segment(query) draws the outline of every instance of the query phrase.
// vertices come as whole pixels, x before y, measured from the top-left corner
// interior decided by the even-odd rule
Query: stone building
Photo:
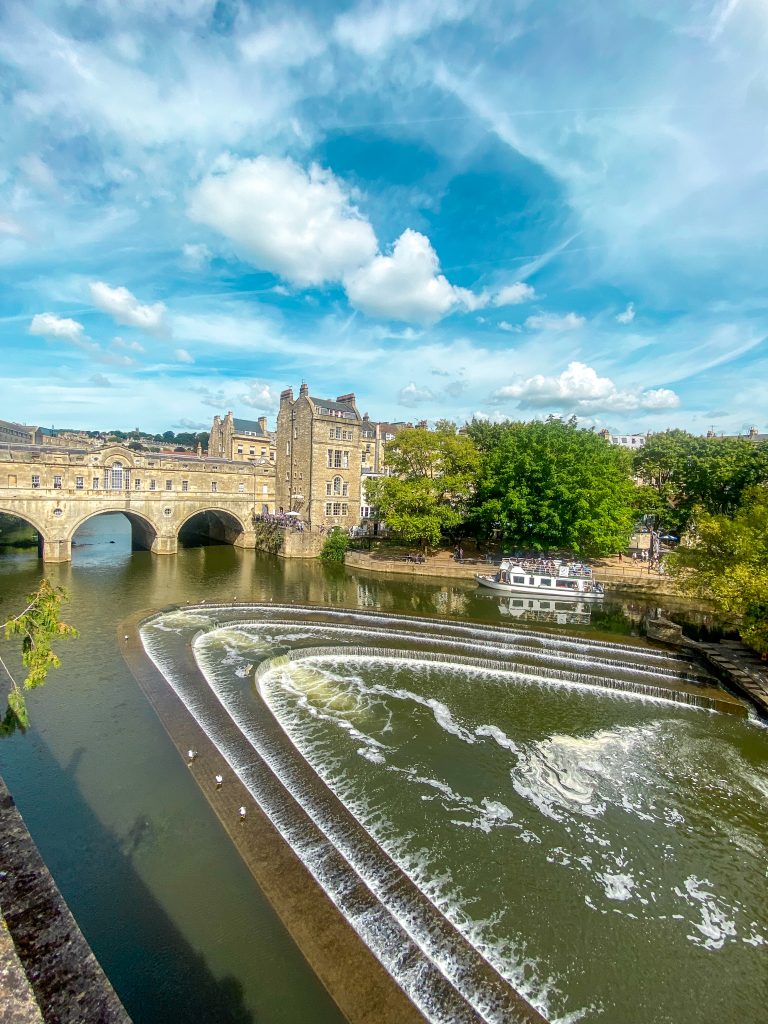
[[[308,385],[302,383],[298,398],[294,400],[292,387],[281,392],[276,435],[276,461],[275,506],[285,512],[297,512],[310,528],[339,526],[347,528],[358,523],[360,503],[361,453],[361,433],[362,419],[356,407],[354,394],[341,395],[334,400],[310,396]]]
[[[267,430],[266,417],[259,417],[256,421],[233,417],[232,411],[228,411],[224,418],[215,415],[212,425],[208,445],[208,456],[230,460],[260,463],[264,461],[273,465],[275,460],[275,443],[274,434]]]

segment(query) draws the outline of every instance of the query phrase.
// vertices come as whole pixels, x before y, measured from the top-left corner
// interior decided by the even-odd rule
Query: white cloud
[[[176,428],[180,428],[185,431],[197,431],[208,430],[210,424],[205,422],[192,420],[188,418],[182,417],[173,425]]]
[[[398,397],[398,404],[409,407],[414,407],[420,404],[434,400],[435,397],[432,391],[426,386],[420,386],[412,381],[408,384],[399,390]]]
[[[635,319],[635,310],[634,303],[629,302],[626,308],[623,312],[617,314],[615,318],[618,323],[623,324],[629,324]]]
[[[93,375],[89,378],[89,383],[97,387],[111,387],[112,383],[109,378],[102,374],[98,373]]]
[[[521,331],[521,326],[513,324],[505,320],[503,320],[498,322],[498,327],[502,330],[509,332],[517,332]]]
[[[279,405],[279,397],[277,392],[266,382],[258,380],[248,381],[248,391],[238,396],[240,401],[254,409],[266,413],[275,411]]]
[[[280,67],[296,67],[321,54],[325,48],[325,42],[304,19],[292,18],[266,25],[243,37],[239,44],[240,51],[246,61],[261,66],[268,65]]]
[[[138,341],[132,340],[126,340],[116,335],[111,344],[111,348],[132,351],[139,353],[145,352],[144,348]]]
[[[81,342],[84,337],[84,329],[82,324],[75,320],[68,318],[62,318],[50,313],[35,314],[27,331],[32,335],[36,335],[55,338],[62,338],[77,343]]]
[[[212,254],[206,245],[201,243],[186,243],[182,249],[182,253],[185,263],[193,269],[201,269],[210,259]]]
[[[373,258],[377,249],[376,237],[371,226],[352,203],[350,195],[330,171],[313,164],[307,173],[291,160],[262,156],[252,160],[226,159],[192,191],[188,212],[192,220],[205,224],[228,238],[242,257],[299,285],[316,285],[337,280]]]
[[[498,307],[502,306],[519,304],[531,300],[535,297],[535,293],[534,288],[522,282],[516,282],[512,284],[504,287],[494,294],[493,299],[493,305]]]
[[[443,24],[462,20],[475,5],[461,0],[419,0],[418,4],[409,0],[390,0],[386,2],[367,1],[337,17],[334,27],[334,33],[336,40],[363,56],[372,56],[387,50],[396,43],[406,39],[418,37]]]
[[[673,408],[679,406],[679,398],[675,392],[663,388],[644,391],[640,389],[620,390],[610,378],[599,376],[593,368],[579,362],[572,362],[558,377],[549,377],[538,374],[526,379],[521,379],[498,390],[494,396],[500,399],[509,398],[516,399],[520,407],[546,407],[576,410],[586,412],[602,410],[621,411],[633,411],[637,410],[654,411]]]
[[[185,349],[181,348],[177,348],[174,353],[177,361],[188,364],[194,363],[194,357]]]
[[[378,255],[369,263],[345,277],[344,283],[350,303],[368,314],[400,320],[429,324],[438,320],[458,308],[476,309],[485,301],[468,290],[451,285],[444,275],[440,274],[438,257],[426,236],[407,228],[396,241],[391,255]]]
[[[585,318],[572,312],[563,315],[551,314],[538,314],[529,316],[525,322],[525,326],[532,330],[545,331],[568,331],[583,327],[586,322]]]
[[[161,333],[166,329],[164,321],[166,306],[161,302],[143,306],[127,288],[120,286],[114,288],[103,282],[90,282],[89,289],[92,302],[98,308],[111,316],[118,323],[129,326],[133,326],[150,333]]]

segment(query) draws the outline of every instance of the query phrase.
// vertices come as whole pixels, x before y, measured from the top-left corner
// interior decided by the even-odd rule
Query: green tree
[[[331,562],[344,562],[345,558],[345,554],[349,545],[349,537],[346,531],[338,527],[334,527],[327,536],[320,555],[321,560]]]
[[[494,425],[473,422],[468,429],[482,451],[482,462],[471,517],[480,536],[498,535],[506,545],[537,551],[568,550],[581,555],[607,554],[626,547],[635,516],[632,505],[634,488],[629,473],[628,453],[607,443],[592,431],[579,428],[575,419],[565,421],[552,416],[545,422],[519,422]]]
[[[385,466],[391,475],[366,481],[366,494],[378,517],[383,520],[394,537],[408,544],[417,544],[424,547],[438,545],[445,534],[457,529],[463,522],[476,479],[479,457],[475,444],[467,435],[459,432],[453,423],[441,420],[433,431],[420,427],[403,430],[385,448]]]
[[[751,441],[746,438],[698,437],[681,430],[674,430],[649,436],[645,446],[634,455],[634,471],[642,482],[657,493],[649,511],[658,516],[658,525],[684,532],[693,525],[695,508],[712,514],[732,515],[740,505],[745,489],[768,480],[768,445]]]
[[[35,592],[27,596],[27,605],[21,612],[4,623],[5,637],[21,636],[22,664],[27,670],[27,677],[19,684],[1,658],[0,664],[10,683],[5,714],[0,724],[0,735],[10,735],[18,729],[24,730],[30,725],[24,691],[38,687],[45,683],[50,669],[59,667],[61,662],[51,647],[55,639],[78,636],[77,630],[60,621],[60,605],[67,598],[64,589],[52,585],[47,579],[43,579]]]
[[[715,601],[721,609],[740,618],[742,640],[764,655],[768,650],[768,490],[764,485],[745,491],[740,506],[734,515],[712,514],[702,509],[695,510],[696,533],[690,546],[682,547],[669,559],[671,572],[684,590],[696,596]]]

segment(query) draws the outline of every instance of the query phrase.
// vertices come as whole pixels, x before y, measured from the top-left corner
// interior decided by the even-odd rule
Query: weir
[[[234,630],[246,643],[267,629],[270,644],[289,645],[271,656],[266,649],[250,678],[259,690],[259,682],[294,663],[317,661],[413,663],[510,677],[510,684],[618,692],[629,699],[681,704],[703,710],[745,713],[742,705],[697,676],[690,661],[644,645],[618,644],[440,620],[412,619],[406,616],[294,606],[246,605],[193,606],[147,620],[142,627],[143,644],[179,700],[209,738],[277,832],[423,1018],[443,1024],[456,1021],[543,1021],[542,1008],[523,976],[505,977],[491,952],[472,940],[418,887],[304,759],[266,703],[254,714],[252,691],[223,690],[207,666],[207,645]],[[362,1019],[359,999],[349,991],[338,996],[315,949],[309,958],[351,1020]],[[325,634],[326,644],[318,644],[318,632]]]

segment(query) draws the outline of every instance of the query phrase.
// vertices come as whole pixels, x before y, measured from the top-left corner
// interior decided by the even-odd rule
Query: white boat
[[[506,593],[523,593],[538,597],[549,595],[553,598],[584,601],[602,600],[604,596],[603,585],[592,579],[592,567],[582,562],[570,562],[557,559],[517,559],[504,558],[496,574],[478,574],[474,577],[480,585]]]
[[[597,602],[568,598],[560,599],[523,596],[502,595],[496,596],[488,594],[490,600],[497,600],[500,614],[523,621],[550,623],[561,625],[588,625],[591,621],[592,610]]]

